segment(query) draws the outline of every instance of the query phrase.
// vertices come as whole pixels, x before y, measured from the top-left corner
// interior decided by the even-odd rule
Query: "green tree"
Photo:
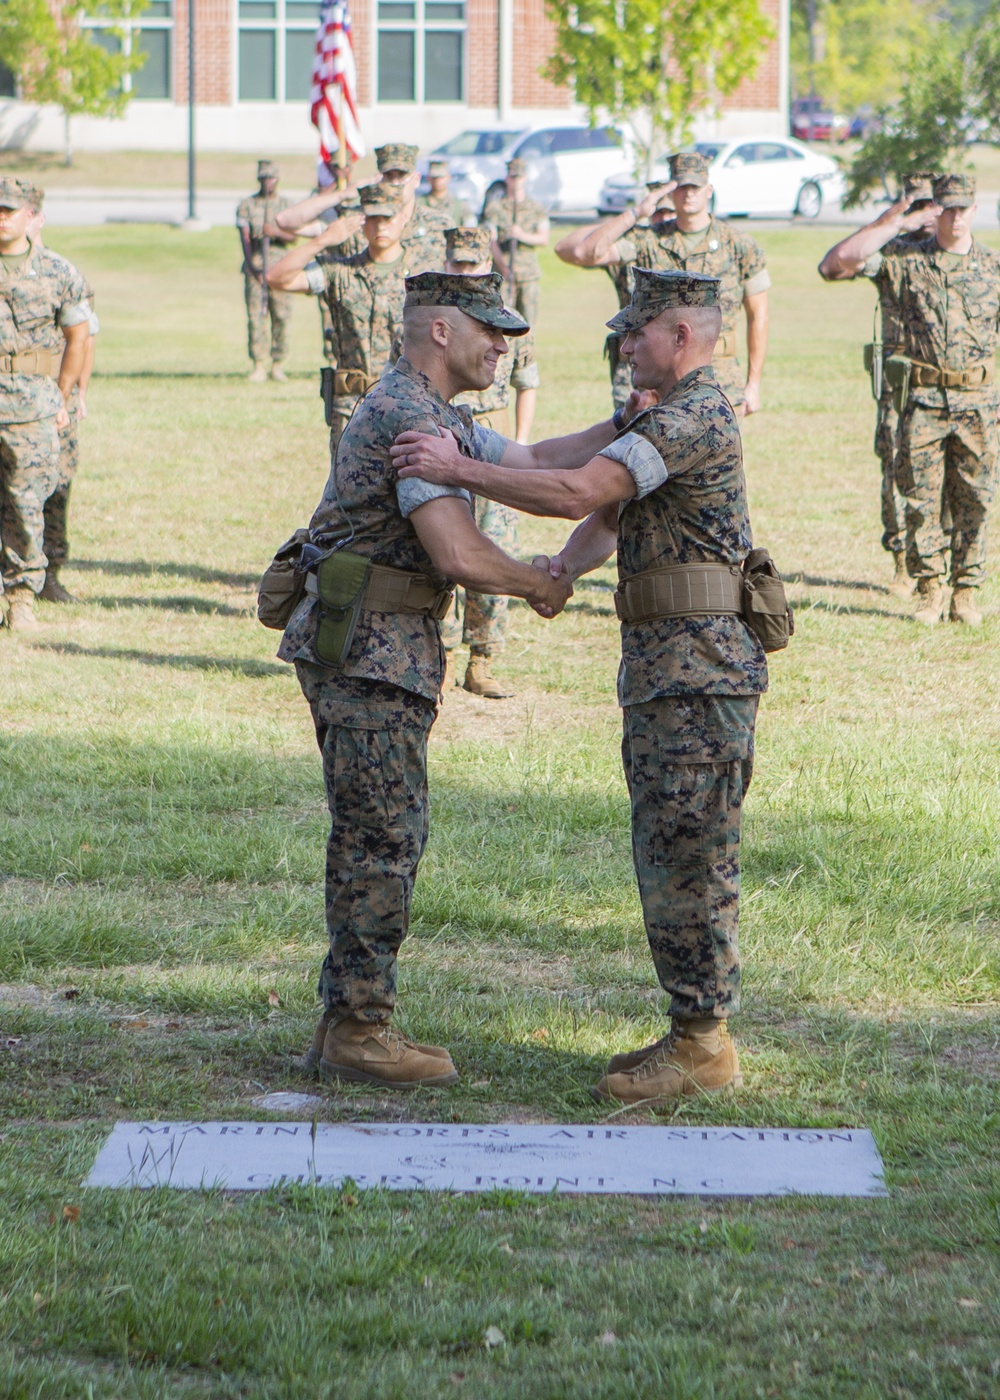
[[[73,115],[122,116],[131,95],[125,90],[123,79],[140,68],[147,58],[143,52],[114,52],[95,42],[80,25],[82,10],[65,6],[53,12],[45,0],[4,0],[0,7],[0,62],[17,75],[21,95],[27,102],[58,104],[64,115],[66,138],[66,163],[71,164],[70,122]],[[139,14],[148,0],[102,0],[93,10],[105,19],[119,20]],[[126,32],[113,24],[101,32],[123,44]]]
[[[848,187],[843,207],[855,207],[873,191],[879,188],[893,198],[905,173],[916,170],[941,171],[964,164],[961,153],[965,145],[969,106],[969,63],[954,44],[940,43],[924,60],[904,86],[898,104],[880,110],[875,130],[860,145],[848,171]]]
[[[905,76],[912,68],[914,56],[931,50],[938,25],[935,8],[925,0],[791,0],[790,60],[793,91],[797,96],[814,92],[835,107],[851,111],[862,105],[880,107],[899,98]]]
[[[577,100],[586,107],[592,122],[601,119],[628,120],[636,133],[647,170],[660,150],[674,148],[690,138],[694,116],[718,109],[720,99],[735,90],[744,78],[752,76],[774,30],[753,0],[629,0],[546,0],[546,11],[556,25],[555,50],[542,71],[553,83],[572,87]]]

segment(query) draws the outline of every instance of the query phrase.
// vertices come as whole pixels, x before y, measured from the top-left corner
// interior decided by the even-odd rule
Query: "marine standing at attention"
[[[410,432],[401,435],[392,451],[404,486],[413,477],[464,488],[534,514],[584,520],[548,566],[556,577],[566,569],[574,579],[602,565],[616,550],[619,573],[616,608],[623,625],[619,694],[624,716],[623,761],[631,798],[633,855],[648,939],[660,984],[669,995],[670,1032],[642,1050],[614,1056],[594,1093],[632,1105],[668,1103],[685,1094],[741,1085],[743,1078],[727,1026],[740,1005],[741,967],[738,945],[741,815],[752,771],[756,711],[768,679],[763,648],[742,618],[741,568],[752,546],[738,422],[713,370],[712,355],[721,325],[719,280],[698,274],[636,270],[632,301],[607,324],[624,336],[622,352],[632,360],[635,388],[652,394],[656,405],[640,413],[579,470],[512,470],[462,458],[448,439]]]
[[[309,528],[316,553],[306,597],[289,619],[278,655],[294,663],[314,721],[332,820],[326,864],[326,921],[330,944],[318,984],[325,1008],[305,1062],[325,1077],[398,1088],[453,1083],[458,1075],[447,1049],[411,1042],[394,1027],[398,952],[406,934],[415,875],[428,832],[426,746],[443,680],[443,657],[438,620],[446,612],[455,582],[477,591],[525,597],[544,617],[560,612],[572,590],[567,576],[510,559],[476,529],[469,493],[416,480],[398,482],[389,454],[394,439],[408,428],[443,434],[463,452],[502,461],[511,451],[538,465],[579,465],[612,439],[613,426],[606,422],[555,445],[521,448],[472,422],[448,402],[460,391],[488,388],[509,336],[527,333],[527,324],[501,304],[501,278],[425,273],[407,280],[402,356],[365,398],[345,430],[342,447]]]
[[[428,170],[429,193],[418,197],[417,204],[422,207],[437,210],[447,218],[449,227],[475,226],[475,221],[467,204],[450,191],[450,167],[447,160],[435,158],[429,161]]]
[[[481,222],[491,230],[494,267],[505,279],[511,297],[521,315],[534,327],[538,318],[541,269],[536,249],[548,245],[551,230],[544,206],[527,196],[527,162],[519,156],[507,161],[505,193],[487,201]]]
[[[988,513],[997,486],[999,398],[994,382],[1000,296],[1000,255],[974,239],[972,228],[976,207],[975,177],[963,174],[946,174],[935,179],[932,198],[939,211],[935,233],[911,250],[888,251],[894,240],[920,227],[927,215],[926,208],[913,213],[909,196],[898,201],[873,222],[831,248],[818,267],[825,280],[845,280],[865,274],[888,292],[897,307],[903,347],[897,358],[897,405],[900,413],[898,483],[906,498],[906,565],[920,593],[914,619],[929,626],[938,623],[947,611],[951,621],[975,627],[982,622],[976,595],[984,579]],[[946,586],[949,549],[951,597]]]
[[[751,236],[737,232],[709,212],[713,191],[704,157],[695,152],[683,152],[670,157],[670,181],[652,188],[640,204],[609,220],[572,233],[556,246],[557,257],[575,266],[615,269],[623,265],[659,270],[687,270],[719,279],[722,327],[713,362],[721,387],[740,417],[760,410],[761,384],[767,349],[769,275],[761,248]],[[745,379],[738,359],[738,326],[741,307],[747,317],[747,371]],[[649,227],[637,226],[648,217]],[[670,199],[674,210],[663,207]]]
[[[44,505],[59,479],[59,430],[68,420],[67,401],[83,370],[90,333],[86,283],[70,262],[33,242],[28,235],[34,187],[11,176],[0,176],[0,612],[7,628],[22,630],[38,626],[32,604],[44,585],[47,559],[44,550]]]
[[[416,168],[418,147],[401,143],[390,143],[375,149],[377,166],[383,184],[395,187],[404,203],[405,219],[401,240],[411,274],[430,270],[441,271],[445,260],[445,230],[453,224],[450,216],[443,210],[418,204],[415,193],[419,178]]]
[[[286,295],[269,291],[266,275],[271,261],[271,244],[279,253],[296,237],[278,225],[276,216],[292,202],[276,193],[281,171],[274,161],[261,159],[257,166],[259,190],[241,202],[237,209],[236,224],[241,240],[248,326],[248,353],[254,365],[248,376],[251,382],[260,383],[268,377],[265,362],[270,349],[271,364],[270,379],[281,382],[287,378],[282,364],[287,355],[287,326],[290,315],[290,302]]]
[[[337,225],[332,223],[325,233],[288,253],[269,273],[269,284],[286,292],[323,296],[331,319],[330,343],[333,366],[333,397],[331,407],[331,454],[335,454],[345,427],[362,396],[377,382],[383,370],[394,357],[394,344],[401,329],[407,260],[400,240],[407,216],[405,202],[399,187],[380,183],[366,186],[359,192],[364,220],[365,251],[353,256],[339,257]]]
[[[460,641],[469,646],[469,658],[462,686],[467,692],[491,699],[508,698],[514,693],[508,684],[493,676],[490,661],[505,644],[508,603],[507,595],[491,595],[456,589],[454,608],[442,622],[442,638],[446,653],[446,671],[442,698],[456,682],[454,652]],[[453,403],[470,411],[474,421],[507,437],[510,433],[509,405],[511,388],[515,394],[515,441],[525,444],[529,441],[540,378],[534,351],[534,335],[531,331],[515,340],[513,350],[500,358],[493,383],[488,389],[458,394]],[[447,231],[447,273],[481,276],[491,272],[490,234],[487,228],[455,228]],[[516,511],[485,498],[475,499],[475,520],[480,531],[507,554],[514,554],[518,547]]]

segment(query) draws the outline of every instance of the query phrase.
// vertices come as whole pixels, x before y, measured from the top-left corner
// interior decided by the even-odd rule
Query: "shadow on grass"
[[[74,643],[54,643],[40,642],[34,648],[59,654],[83,656],[120,661],[135,661],[152,666],[166,666],[184,670],[221,671],[253,678],[294,675],[291,668],[284,664],[248,659],[214,657],[210,656],[149,653],[136,650],[105,647],[87,647]]]
[[[816,577],[800,573],[787,576],[784,581],[789,584],[798,584],[823,587],[840,588],[857,591],[887,594],[889,589],[884,585],[865,580],[851,580]]]
[[[807,596],[792,600],[792,605],[797,613],[808,610],[840,616],[880,617],[908,624],[912,619],[899,612],[877,606],[867,607],[852,605],[842,605],[822,599],[811,598]]]
[[[129,596],[109,597],[100,596],[80,600],[90,605],[112,610],[141,609],[157,609],[169,611],[228,617],[251,617],[248,609],[190,596],[146,597]]]
[[[154,577],[162,575],[188,579],[203,583],[215,583],[237,588],[256,588],[260,580],[260,574],[244,574],[208,568],[194,564],[138,560],[106,560],[72,559],[68,568],[82,572],[99,572],[117,576]]]
[[[602,606],[589,602],[571,600],[566,607],[566,612],[589,616],[614,619],[618,623],[613,606]]]

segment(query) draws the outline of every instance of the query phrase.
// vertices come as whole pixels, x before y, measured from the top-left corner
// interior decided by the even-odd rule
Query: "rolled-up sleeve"
[[[659,452],[648,440],[635,433],[626,433],[601,451],[600,455],[621,463],[631,475],[636,487],[636,498],[641,499],[660,487],[668,478],[667,468]]]
[[[404,518],[408,518],[416,509],[430,501],[439,497],[452,496],[465,500],[471,507],[473,502],[471,494],[466,489],[432,484],[420,478],[415,477],[398,480],[396,486],[397,499],[400,511]]]
[[[325,292],[327,285],[327,279],[322,268],[318,262],[312,261],[305,266],[304,271],[309,290],[314,295],[321,295]]]
[[[83,302],[64,304],[57,313],[56,322],[59,327],[65,329],[90,321],[91,313],[88,302]]]

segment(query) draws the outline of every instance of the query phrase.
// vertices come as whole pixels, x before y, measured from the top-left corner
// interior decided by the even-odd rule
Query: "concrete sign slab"
[[[873,1197],[886,1195],[881,1158],[870,1131],[854,1129],[820,1130],[587,1125],[351,1123],[197,1122],[193,1123],[119,1122],[101,1149],[85,1185],[111,1188],[168,1186],[183,1189],[263,1190],[290,1183],[336,1187],[349,1179],[361,1188],[471,1192],[512,1189],[529,1193],[748,1196],[816,1195]]]

